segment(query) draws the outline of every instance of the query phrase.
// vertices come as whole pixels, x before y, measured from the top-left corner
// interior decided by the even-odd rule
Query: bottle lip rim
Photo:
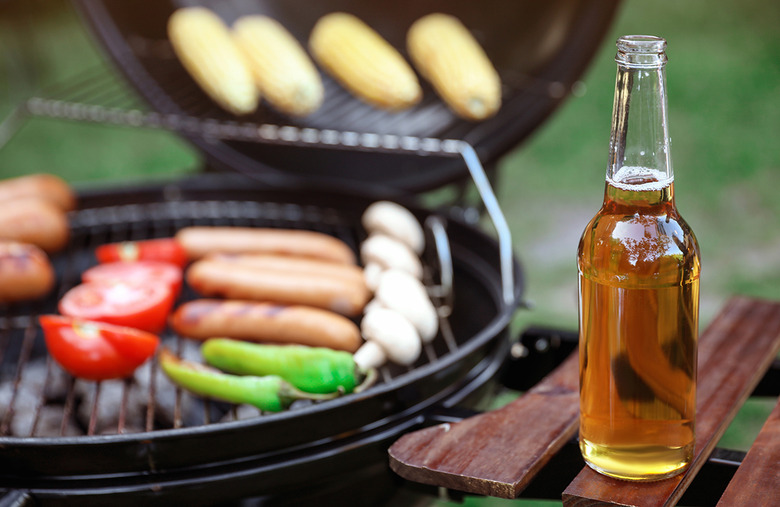
[[[637,53],[659,53],[665,50],[667,43],[664,38],[652,35],[624,35],[617,39],[616,44],[620,49],[626,52]]]
[[[617,52],[615,59],[619,64],[630,67],[643,68],[657,68],[665,65],[667,58],[665,51],[667,44],[666,40],[661,37],[650,35],[625,35],[618,38],[616,42]]]

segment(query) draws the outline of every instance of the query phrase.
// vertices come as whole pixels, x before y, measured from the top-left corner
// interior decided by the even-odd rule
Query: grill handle
[[[474,148],[468,143],[464,141],[456,141],[459,153],[462,156],[472,178],[498,235],[500,264],[504,302],[510,307],[513,303],[515,298],[514,293],[514,284],[512,240],[510,230],[493,191],[485,171]]]
[[[225,122],[184,115],[90,105],[64,100],[33,97],[26,102],[25,113],[40,116],[80,121],[112,124],[135,127],[156,128],[223,141],[242,141],[268,144],[383,152],[388,153],[413,153],[429,155],[450,156],[459,155],[463,159],[498,235],[503,298],[508,307],[515,303],[512,242],[511,233],[477,152],[469,142],[456,139],[427,138],[389,134],[365,133],[283,125]]]

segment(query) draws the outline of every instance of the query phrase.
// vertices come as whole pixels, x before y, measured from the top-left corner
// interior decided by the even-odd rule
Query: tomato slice
[[[61,314],[81,319],[98,321],[121,326],[131,327],[155,333],[163,330],[175,299],[173,294],[167,284],[155,283],[141,280],[116,282],[108,281],[96,281],[79,284],[66,292],[59,303],[59,310]]]
[[[174,297],[178,297],[182,283],[182,269],[172,264],[158,261],[117,261],[103,264],[99,264],[88,269],[82,274],[82,282],[104,281],[108,282],[139,281],[152,284],[159,283],[165,283],[170,287]]]
[[[43,315],[38,318],[43,330],[47,347],[52,357],[71,375],[90,380],[103,380],[126,377],[132,374],[136,369],[153,355],[160,341],[156,335],[136,329],[54,315]]]
[[[127,261],[150,260],[170,263],[183,268],[188,262],[187,254],[181,245],[173,238],[161,238],[157,239],[111,243],[98,246],[95,251],[95,255],[100,263],[105,263],[119,261]]]

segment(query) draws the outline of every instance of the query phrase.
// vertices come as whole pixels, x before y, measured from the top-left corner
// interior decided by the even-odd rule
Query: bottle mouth
[[[648,67],[658,67],[662,66],[666,63],[667,59],[665,51],[667,45],[666,40],[660,37],[649,35],[628,35],[619,37],[616,43],[617,47],[617,53],[615,59],[618,63],[626,66],[643,68]]]

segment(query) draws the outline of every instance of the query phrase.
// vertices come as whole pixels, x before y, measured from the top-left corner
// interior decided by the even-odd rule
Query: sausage
[[[33,300],[46,296],[53,288],[55,281],[55,274],[48,257],[41,249],[34,245],[9,241],[0,241],[0,302],[4,303]]]
[[[307,257],[346,264],[356,264],[355,254],[347,244],[335,237],[314,231],[285,229],[237,227],[218,227],[195,226],[183,228],[177,232],[176,238],[183,247],[192,261],[213,253],[257,253],[276,254]]]
[[[300,305],[282,305],[273,303],[230,300],[200,299],[184,303],[171,316],[170,323],[173,330],[179,334],[191,338],[202,340],[215,337],[223,337],[260,342],[287,343],[329,348],[354,352],[359,348],[362,342],[359,329],[355,323],[345,317],[329,311]]]
[[[68,242],[70,231],[66,214],[50,202],[37,198],[18,198],[8,201],[0,201],[0,239],[10,240],[25,243],[30,243],[40,247],[48,253],[53,253],[63,248]]]
[[[345,315],[354,316],[359,314],[370,297],[370,293],[364,283],[359,284],[346,279],[327,275],[282,270],[245,265],[220,259],[203,259],[192,264],[186,272],[187,283],[197,292],[204,296],[261,301],[271,301],[283,304],[300,304],[329,310]]]
[[[69,185],[61,178],[53,174],[41,173],[12,178],[0,181],[0,202],[4,202],[12,199],[36,197],[47,201],[64,211],[70,211],[76,208],[77,200],[75,194]]]
[[[267,254],[239,254],[221,253],[205,257],[206,259],[217,260],[254,268],[312,275],[317,276],[329,276],[345,280],[361,286],[366,286],[366,280],[362,269],[354,264],[343,264],[302,257]]]

